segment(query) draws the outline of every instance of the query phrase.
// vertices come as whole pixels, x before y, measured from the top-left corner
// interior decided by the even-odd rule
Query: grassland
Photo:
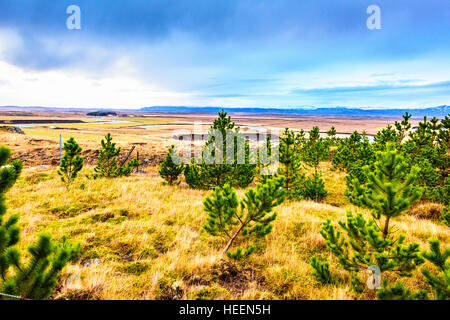
[[[21,214],[22,246],[32,243],[40,232],[50,232],[56,240],[64,236],[83,245],[82,257],[76,267],[71,266],[63,276],[63,280],[77,269],[81,274],[81,287],[75,290],[66,287],[64,280],[53,298],[89,299],[353,299],[347,284],[328,286],[317,285],[311,274],[309,262],[312,255],[317,255],[330,261],[333,271],[342,276],[346,276],[331,257],[319,233],[321,222],[327,218],[334,220],[344,219],[346,210],[360,210],[349,204],[343,196],[344,174],[328,171],[325,163],[326,186],[330,193],[323,203],[307,201],[285,203],[277,208],[278,217],[275,222],[273,232],[259,246],[258,252],[245,263],[235,265],[221,261],[220,254],[223,243],[205,233],[201,227],[205,222],[206,215],[203,211],[202,200],[210,192],[191,190],[184,184],[174,187],[164,186],[154,167],[150,168],[148,173],[112,180],[89,180],[83,176],[67,192],[54,170],[27,169],[8,195],[9,214]],[[450,242],[449,229],[436,220],[407,215],[394,222],[398,232],[406,232],[409,241],[418,241],[425,249],[427,239],[431,237],[438,238],[447,246]],[[417,272],[407,283],[412,287],[424,286],[424,278]]]
[[[64,237],[83,244],[82,255],[78,263],[67,268],[52,298],[57,299],[354,299],[347,280],[338,285],[322,286],[314,281],[309,263],[312,256],[316,255],[330,262],[332,271],[348,280],[346,273],[341,270],[327,249],[319,231],[322,222],[328,218],[335,221],[344,219],[347,210],[370,214],[351,205],[344,196],[346,174],[330,170],[330,163],[322,163],[328,196],[321,204],[310,201],[286,202],[275,209],[278,214],[272,234],[258,244],[257,252],[244,262],[232,263],[221,260],[220,252],[225,243],[208,235],[202,228],[206,220],[202,202],[209,192],[189,189],[185,183],[172,187],[164,185],[157,173],[157,164],[169,144],[172,127],[157,127],[150,129],[136,129],[117,124],[72,125],[61,125],[63,129],[57,130],[41,126],[25,130],[26,135],[0,133],[0,144],[10,146],[14,157],[25,161],[26,167],[20,179],[7,195],[9,209],[8,214],[19,214],[22,231],[21,246],[25,247],[32,243],[40,232],[50,232],[57,241]],[[126,178],[91,180],[84,175],[91,173],[100,139],[107,132],[112,132],[115,140],[126,150],[137,144],[142,155],[154,159],[145,164],[146,173],[134,174]],[[450,233],[434,213],[440,209],[434,204],[422,203],[415,206],[408,214],[393,221],[396,232],[407,234],[407,241],[417,241],[426,250],[428,238],[439,238],[446,247],[450,244]],[[59,133],[65,138],[73,135],[82,146],[88,162],[80,177],[70,189],[66,190],[55,171],[59,156]],[[182,123],[187,119],[158,117],[153,119],[133,118],[133,124]],[[405,283],[411,288],[426,287],[425,280],[419,271]],[[65,280],[78,272],[82,276],[79,288],[68,287]],[[375,293],[370,291],[361,298],[373,299]],[[267,124],[262,121],[254,121],[248,124]],[[82,130],[97,131],[83,134]],[[241,197],[245,190],[238,190]],[[49,164],[45,168],[39,164]]]

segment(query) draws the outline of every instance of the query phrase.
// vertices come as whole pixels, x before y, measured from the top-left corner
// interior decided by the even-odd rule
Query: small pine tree
[[[390,219],[399,216],[412,204],[420,198],[422,190],[416,184],[417,169],[408,170],[402,157],[392,146],[388,146],[388,150],[384,152],[378,152],[373,171],[366,172],[368,182],[363,185],[355,178],[353,192],[350,198],[354,204],[371,209],[372,219],[366,220],[361,213],[354,216],[351,212],[347,212],[347,221],[342,221],[338,223],[342,231],[336,229],[329,219],[323,224],[320,232],[324,239],[327,246],[331,252],[338,260],[343,269],[351,273],[352,277],[352,287],[357,288],[360,293],[363,289],[359,284],[358,271],[365,271],[372,265],[378,266],[381,272],[394,272],[401,276],[410,276],[415,269],[425,261],[420,254],[419,245],[415,243],[404,244],[406,239],[404,235],[395,235],[389,227]],[[385,218],[383,227],[381,222],[381,218]],[[369,171],[368,166],[364,170]]]
[[[234,187],[246,188],[252,182],[256,174],[256,159],[251,159],[250,158],[250,146],[229,116],[222,110],[214,121],[209,130],[209,139],[206,143],[203,149],[203,158],[197,164],[194,158],[192,163],[185,166],[184,174],[186,182],[191,188],[200,189],[211,189],[217,186],[223,186],[228,183]],[[222,139],[215,139],[219,134]],[[255,164],[251,163],[254,160]]]
[[[441,251],[440,246],[440,241],[436,239],[430,239],[429,242],[430,248],[430,252],[423,252],[422,254],[425,259],[430,262],[439,270],[440,274],[437,276],[433,274],[426,268],[422,268],[421,271],[427,280],[428,284],[432,287],[435,299],[438,300],[450,300],[450,263],[446,261],[450,258],[450,248],[447,248],[443,251]]]
[[[112,137],[110,133],[105,136],[105,140],[101,139],[101,145],[102,149],[100,151],[98,159],[98,164],[94,169],[95,173],[94,178],[103,177],[108,177],[106,178],[114,177],[118,175],[117,160],[117,156],[121,153],[121,148],[119,147],[116,148],[116,143],[112,143]]]
[[[445,150],[450,150],[450,117],[446,116],[445,118],[441,119],[440,127],[438,135],[438,141],[441,148]]]
[[[446,226],[450,227],[450,210],[447,208],[445,206],[442,210],[441,216],[441,220]]]
[[[161,164],[159,172],[160,176],[170,185],[179,184],[178,178],[181,173],[183,173],[184,167],[182,163],[178,165],[174,163],[173,158],[174,149],[174,145],[172,145],[169,149],[165,159],[164,160]]]
[[[339,142],[337,149],[334,153],[332,160],[332,169],[350,172],[355,169],[359,169],[366,165],[370,165],[374,162],[375,158],[374,150],[367,137],[361,135],[355,130],[349,137],[344,139]]]
[[[330,141],[331,145],[334,145],[338,141],[336,136],[337,134],[337,132],[334,126],[332,126],[327,132],[327,137]]]
[[[389,287],[387,279],[383,282],[383,287],[378,290],[377,295],[378,299],[383,300],[429,300],[427,291],[422,289],[417,292],[413,292],[409,289],[405,287],[402,281],[397,281],[393,286]]]
[[[323,180],[321,171],[316,171],[311,175],[313,176],[309,177],[305,180],[302,193],[305,198],[316,201],[320,201],[322,200],[327,196],[328,192],[325,188],[325,185]]]
[[[301,160],[310,167],[314,169],[312,176],[307,178],[304,182],[302,190],[302,195],[308,199],[319,201],[326,197],[327,194],[321,172],[318,168],[320,162],[328,159],[329,155],[330,140],[321,138],[319,129],[316,125],[309,133],[309,138],[303,145],[301,152]],[[330,133],[333,133],[332,129]]]
[[[207,168],[206,170],[206,165],[199,165],[193,163],[185,165],[184,174],[185,180],[189,187],[195,189],[201,189],[206,190],[211,188],[215,184],[210,184],[208,173]]]
[[[444,185],[437,188],[438,190],[438,198],[439,202],[447,206],[449,206],[450,204],[450,176],[447,176],[444,181]]]
[[[450,248],[446,248],[443,252],[440,247],[440,241],[436,239],[430,239],[429,242],[430,248],[430,252],[422,252],[422,256],[428,261],[432,263],[439,273],[438,275],[433,274],[426,268],[422,268],[421,272],[425,277],[427,282],[431,287],[433,291],[432,293],[434,300],[450,300],[450,265],[447,261],[450,256]],[[406,288],[402,281],[398,281],[391,287],[389,287],[387,279],[385,279],[383,286],[377,293],[377,298],[384,300],[429,300],[429,292],[422,289],[416,292]]]
[[[229,251],[235,241],[240,237],[250,242],[258,238],[263,238],[272,231],[272,223],[276,217],[276,213],[273,213],[273,208],[279,205],[284,201],[285,191],[281,188],[284,183],[284,177],[269,179],[264,183],[258,183],[255,189],[251,189],[246,192],[244,198],[239,203],[235,190],[228,184],[222,187],[216,187],[214,192],[210,197],[206,197],[204,201],[204,209],[208,214],[207,223],[204,227],[205,231],[214,236],[222,236],[228,241],[221,254],[226,254],[229,258],[238,260],[251,254],[256,248],[254,244],[250,245],[246,249],[238,248],[233,252]]]
[[[11,153],[10,149],[4,147],[0,147],[0,299],[16,299],[17,297],[29,299],[45,299],[49,297],[57,283],[57,279],[61,271],[69,260],[77,259],[80,249],[80,245],[72,245],[64,240],[62,245],[55,245],[48,234],[41,234],[36,244],[29,247],[28,251],[31,257],[26,265],[22,263],[21,254],[16,246],[19,241],[20,229],[17,224],[19,219],[18,215],[12,215],[6,221],[4,220],[7,208],[5,204],[5,194],[14,184],[20,175],[22,168],[22,163],[18,161],[14,161],[7,166],[7,163]]]
[[[367,182],[364,186],[358,179],[353,179],[353,191],[348,195],[352,203],[372,210],[373,215],[377,220],[384,215],[385,221],[383,231],[383,238],[387,237],[390,219],[398,216],[413,204],[419,200],[424,190],[416,185],[416,181],[419,169],[416,167],[409,169],[402,156],[395,149],[392,145],[388,145],[387,152],[378,152],[373,172],[367,165],[364,169],[367,177]]]
[[[278,163],[272,162],[270,161],[269,157],[273,159],[279,159],[279,149],[273,145],[272,141],[270,136],[266,136],[266,140],[258,151],[258,162],[260,175],[259,178],[259,182],[264,181],[265,179],[274,177],[278,171]]]
[[[76,142],[72,136],[69,140],[64,143],[64,155],[61,160],[60,167],[58,173],[61,177],[62,182],[64,182],[67,188],[71,184],[83,167],[84,160],[81,154],[82,149]]]
[[[134,169],[136,173],[139,169],[139,167],[143,164],[136,158],[128,162],[128,164],[127,164],[129,168]]]
[[[377,151],[382,151],[386,150],[387,145],[392,144],[399,143],[397,142],[404,138],[398,134],[400,133],[398,133],[394,128],[392,125],[388,125],[387,127],[377,132],[377,134],[374,139],[374,149]]]
[[[406,137],[408,132],[411,128],[411,124],[409,121],[412,115],[407,112],[403,115],[403,119],[401,122],[395,121],[395,125],[397,132],[397,145],[400,150],[403,142]]]
[[[123,176],[127,176],[131,174],[132,169],[128,164],[118,165],[117,161],[117,157],[120,155],[121,149],[120,147],[116,147],[116,143],[112,142],[112,137],[109,132],[105,137],[105,139],[101,141],[101,148],[98,159],[98,164],[94,169],[95,173],[94,175],[94,179],[105,177],[107,178],[111,178]]]
[[[326,140],[320,137],[320,133],[319,129],[316,125],[309,133],[309,138],[303,146],[301,153],[301,157],[304,163],[305,163],[310,167],[315,169],[313,170],[317,172],[320,162],[328,159],[329,153],[329,145]]]
[[[442,202],[440,191],[448,170],[450,162],[448,154],[449,150],[447,141],[448,135],[447,120],[443,118],[439,124],[438,119],[433,117],[429,122],[425,116],[423,121],[419,123],[417,129],[409,133],[410,139],[406,140],[401,146],[402,153],[410,167],[416,166],[420,169],[419,176],[420,185],[426,189],[421,198],[425,200]]]
[[[293,131],[286,128],[280,140],[279,149],[279,161],[280,165],[278,174],[285,177],[284,189],[286,190],[286,197],[290,200],[302,200],[302,187],[305,176],[301,171],[303,167],[300,160],[300,154],[298,148],[296,136]]]
[[[329,263],[325,261],[322,261],[313,256],[311,260],[311,266],[313,269],[313,275],[316,280],[320,283],[324,285],[327,284],[331,284],[335,282],[335,279],[331,273],[329,269]]]

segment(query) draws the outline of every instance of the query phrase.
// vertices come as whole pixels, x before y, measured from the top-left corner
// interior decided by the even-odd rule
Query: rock
[[[100,263],[100,259],[96,258],[97,259],[86,261],[83,265],[84,267],[93,266],[99,265]]]
[[[201,281],[201,277],[199,275],[195,275],[193,278],[193,280],[198,282]]]
[[[21,128],[12,126],[0,126],[0,131],[3,131],[12,133],[21,134],[25,135],[24,131]]]

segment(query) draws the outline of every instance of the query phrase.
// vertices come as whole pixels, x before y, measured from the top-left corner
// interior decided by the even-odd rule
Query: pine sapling
[[[132,159],[132,160],[128,162],[127,166],[132,169],[134,169],[134,172],[138,172],[139,171],[139,167],[143,164],[136,158]]]
[[[447,208],[445,206],[442,210],[441,216],[441,220],[446,226],[450,227],[450,210]]]
[[[440,241],[436,239],[429,240],[430,250],[429,252],[423,252],[422,254],[425,259],[433,264],[437,269],[439,273],[438,275],[434,275],[427,268],[422,268],[421,271],[427,280],[428,284],[432,287],[435,299],[438,300],[450,300],[450,262],[446,261],[450,258],[450,248],[446,248],[443,252],[440,247]]]
[[[335,279],[331,273],[329,269],[329,263],[325,261],[322,261],[313,256],[311,260],[311,266],[313,269],[313,275],[316,280],[320,283],[324,285],[327,284],[331,284],[335,282]]]
[[[395,125],[397,132],[397,138],[398,136],[397,143],[398,147],[400,150],[404,139],[406,138],[408,132],[411,128],[411,124],[409,121],[412,115],[407,112],[403,115],[403,119],[401,122],[395,121]]]
[[[374,165],[375,169],[372,172],[368,166],[364,168],[367,178],[367,183],[363,185],[358,179],[353,179],[353,191],[349,194],[349,198],[352,203],[372,210],[372,214],[376,219],[385,218],[383,230],[383,239],[387,237],[389,230],[389,225],[390,219],[400,215],[413,204],[419,200],[422,194],[423,189],[417,186],[416,182],[419,169],[416,167],[409,168],[400,154],[392,145],[388,145],[387,152],[378,152],[377,156],[377,160]]]
[[[265,180],[265,183],[258,183],[255,189],[248,190],[242,200],[238,201],[235,190],[228,184],[222,187],[216,187],[211,197],[206,197],[204,201],[204,209],[208,214],[207,223],[204,227],[205,231],[214,236],[221,236],[227,241],[226,245],[222,251],[222,255],[226,254],[229,258],[238,260],[249,255],[255,250],[256,246],[252,244],[245,249],[239,247],[233,252],[229,251],[237,239],[246,240],[250,242],[259,238],[263,238],[272,231],[272,223],[276,217],[276,213],[273,212],[273,208],[279,205],[284,201],[285,191],[282,187],[284,183],[284,176]]]
[[[422,268],[421,272],[424,276],[427,282],[431,287],[433,291],[431,296],[436,300],[450,300],[450,263],[447,261],[450,256],[450,247],[442,251],[440,247],[440,241],[436,239],[430,239],[429,242],[430,248],[430,252],[422,252],[422,256],[436,268],[438,272],[437,275],[429,271],[429,268]],[[385,280],[382,288],[377,292],[377,298],[385,300],[429,300],[429,292],[423,289],[416,292],[414,292],[405,286],[402,281],[397,281],[394,286],[388,287],[388,280]]]
[[[389,287],[387,279],[385,279],[382,289],[381,287],[377,292],[377,298],[381,300],[427,300],[429,299],[427,291],[422,289],[417,292],[414,292],[405,286],[403,282],[397,281],[393,286]]]
[[[97,165],[94,169],[95,173],[94,175],[94,179],[106,177],[107,178],[112,178],[131,175],[132,170],[132,166],[130,166],[130,163],[125,164],[125,160],[127,160],[127,158],[120,164],[117,163],[117,158],[121,152],[121,147],[116,147],[116,143],[112,142],[112,137],[109,132],[105,137],[106,138],[101,140],[101,145],[102,149],[100,151]],[[133,162],[134,166],[138,163]]]
[[[176,185],[180,183],[178,180],[179,175],[183,173],[184,168],[184,164],[180,163],[181,164],[177,164],[173,161],[174,151],[174,145],[172,145],[169,149],[165,159],[164,160],[161,164],[159,172],[160,176],[170,185]]]
[[[105,136],[105,140],[101,139],[101,145],[102,149],[100,151],[98,159],[98,163],[94,170],[95,171],[94,178],[105,177],[109,178],[117,176],[117,156],[121,153],[121,148],[119,147],[116,148],[116,143],[112,143],[112,137],[110,133]]]
[[[305,176],[301,171],[303,168],[300,158],[300,154],[298,146],[298,140],[294,132],[286,128],[280,140],[279,149],[279,161],[280,165],[278,173],[285,177],[285,183],[283,187],[286,191],[286,197],[290,200],[301,200],[303,196],[302,193],[302,187]]]
[[[214,121],[209,130],[209,138],[202,150],[202,159],[193,159],[190,164],[186,165],[184,172],[186,182],[191,188],[200,189],[212,189],[217,186],[222,186],[229,184],[234,187],[238,187],[245,188],[252,182],[256,174],[256,163],[257,159],[251,159],[250,145],[236,126],[227,113],[222,110]]]
[[[402,276],[410,276],[415,269],[425,261],[420,254],[419,244],[415,243],[405,244],[405,235],[397,235],[392,232],[389,224],[391,219],[400,215],[421,197],[421,188],[415,184],[417,169],[408,170],[402,157],[397,151],[390,146],[386,152],[379,152],[374,167],[374,171],[366,172],[368,179],[367,183],[363,185],[356,180],[351,199],[354,204],[371,209],[372,219],[366,220],[361,213],[354,216],[351,212],[347,212],[347,220],[338,222],[340,228],[336,228],[329,219],[323,223],[320,233],[323,237],[328,248],[337,259],[342,268],[352,274],[352,283],[361,283],[357,277],[359,271],[365,271],[371,266],[375,265],[383,272],[390,271]],[[366,166],[365,170],[370,170]]]
[[[49,297],[57,283],[57,280],[62,270],[69,260],[73,260],[78,257],[80,250],[80,245],[73,245],[67,242],[63,238],[63,243],[59,245],[52,243],[50,236],[46,234],[40,234],[37,243],[29,247],[28,251],[31,257],[25,265],[22,261],[21,254],[17,246],[19,242],[20,229],[18,225],[19,215],[13,215],[5,219],[7,208],[5,204],[5,194],[14,184],[20,175],[22,168],[22,163],[18,161],[14,161],[9,164],[7,163],[11,153],[10,149],[4,147],[0,147],[0,299],[15,299],[19,298],[32,299],[45,299]]]
[[[316,125],[309,133],[309,139],[305,142],[301,151],[301,157],[304,163],[306,163],[309,167],[314,168],[314,171],[318,171],[318,167],[321,161],[327,160],[329,155],[329,144],[325,139],[321,138],[319,129]]]
[[[328,140],[329,138],[331,145],[335,145],[337,141],[338,141],[336,136],[337,134],[337,132],[334,126],[332,126],[327,132],[327,138]]]
[[[317,171],[313,172],[312,176],[307,178],[304,183],[303,190],[303,194],[305,198],[310,199],[316,201],[320,201],[322,200],[327,196],[328,192],[325,188],[325,185],[323,180],[321,171]]]
[[[81,154],[82,149],[76,142],[72,136],[69,140],[64,143],[64,155],[61,160],[59,169],[58,173],[61,177],[62,182],[64,182],[67,188],[69,187],[83,167],[84,160]]]

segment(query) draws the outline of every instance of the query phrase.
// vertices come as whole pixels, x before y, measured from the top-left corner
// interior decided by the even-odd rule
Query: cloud
[[[401,85],[396,83],[392,84],[387,84],[389,83],[379,85],[361,86],[332,87],[324,88],[300,89],[296,89],[292,90],[292,93],[297,94],[325,95],[332,94],[346,94],[363,93],[370,92],[374,93],[378,92],[395,91],[407,91],[427,89],[450,89],[450,80],[445,82],[441,82],[425,84],[407,85]],[[400,80],[397,82],[404,83],[404,82],[408,83],[415,80]]]
[[[235,54],[254,55],[259,67],[264,67],[263,61],[267,61],[274,67],[282,69],[303,69],[315,64],[329,63],[334,60],[364,60],[371,61],[388,57],[392,59],[418,55],[445,47],[449,49],[450,43],[442,40],[449,37],[450,5],[437,0],[421,1],[417,0],[397,1],[380,0],[379,4],[382,9],[383,30],[371,31],[366,28],[366,8],[374,1],[332,0],[317,0],[313,2],[305,2],[294,0],[263,1],[259,0],[236,0],[220,1],[202,0],[190,1],[168,0],[132,0],[125,2],[102,0],[58,0],[22,0],[19,6],[15,0],[2,0],[2,9],[0,13],[0,27],[16,29],[26,42],[21,50],[11,62],[31,68],[58,68],[65,63],[69,65],[78,59],[83,59],[82,50],[100,44],[112,50],[131,50],[144,44],[150,47],[165,46],[166,42],[172,43],[172,51],[181,53],[171,39],[182,34],[198,48],[197,53],[204,49],[212,50],[214,54],[206,63],[216,58],[216,62],[235,58]],[[82,29],[78,31],[67,30],[65,24],[67,18],[66,7],[75,3],[81,7],[82,17]],[[56,55],[44,43],[50,39],[65,43],[72,42],[75,54]],[[223,48],[223,58],[211,47]],[[28,53],[32,50],[38,55],[33,59]],[[179,54],[174,56],[178,59],[182,59]]]
[[[3,56],[11,52],[16,51],[23,46],[22,38],[20,36],[14,29],[4,28],[5,29],[0,28],[0,56]]]
[[[190,98],[190,95],[171,91],[161,87],[154,83],[143,82],[134,76],[134,67],[125,59],[117,61],[108,68],[107,75],[99,79],[93,78],[89,73],[60,71],[35,71],[26,70],[4,62],[0,62],[0,105],[13,105],[26,106],[35,105],[52,107],[133,108],[167,102],[171,104],[180,104]]]
[[[17,85],[1,85],[9,90],[0,100],[13,104],[38,104],[81,105],[103,105],[124,104],[146,106],[153,104],[179,104],[261,106],[315,105],[324,106],[362,104],[367,105],[449,103],[448,85],[450,42],[450,3],[437,0],[378,0],[382,15],[382,30],[371,31],[366,28],[366,9],[373,0],[321,0],[311,1],[285,0],[231,0],[223,1],[137,0],[121,1],[99,0],[21,0],[0,0],[0,63],[8,66],[0,77]],[[81,6],[82,30],[66,30],[66,7],[73,4]],[[48,78],[50,74],[61,81],[57,86],[68,95],[55,94]],[[63,88],[77,85],[81,94],[86,89],[85,98],[75,97]],[[27,86],[25,79],[36,79],[34,87]],[[112,91],[109,97],[106,88]]]

